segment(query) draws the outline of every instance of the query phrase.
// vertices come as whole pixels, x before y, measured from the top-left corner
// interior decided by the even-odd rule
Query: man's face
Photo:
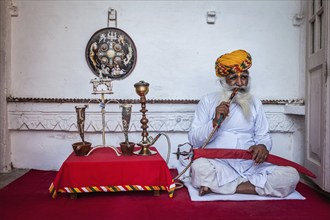
[[[245,71],[241,73],[236,73],[230,74],[225,77],[226,83],[230,86],[235,88],[236,87],[244,87],[248,85],[249,73],[246,71]]]

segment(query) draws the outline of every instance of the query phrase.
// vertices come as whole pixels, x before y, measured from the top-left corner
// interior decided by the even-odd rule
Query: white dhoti
[[[222,194],[235,194],[237,186],[243,182],[247,182],[254,175],[260,175],[259,171],[255,173],[250,173],[250,172],[246,175],[242,173],[236,176],[236,178],[224,184],[219,184],[219,175],[221,172],[224,173],[236,172],[233,168],[229,167],[226,165],[222,166],[218,164],[214,167],[214,162],[212,159],[201,158],[194,160],[191,167],[192,185],[197,188],[203,186],[207,186],[212,192]],[[266,176],[266,180],[264,184],[257,186],[253,184],[258,195],[265,196],[285,197],[294,191],[299,180],[299,174],[296,169],[286,166],[269,165],[267,169],[271,168],[272,172],[267,172]],[[229,172],[228,169],[232,169]]]

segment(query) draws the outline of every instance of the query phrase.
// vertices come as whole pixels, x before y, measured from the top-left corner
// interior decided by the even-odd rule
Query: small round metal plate
[[[135,45],[133,41],[127,33],[120,29],[110,27],[112,28],[107,28],[101,29],[94,33],[90,39],[86,47],[85,55],[87,63],[92,71],[96,76],[118,80],[126,78],[133,70],[136,64],[137,57],[137,53]]]

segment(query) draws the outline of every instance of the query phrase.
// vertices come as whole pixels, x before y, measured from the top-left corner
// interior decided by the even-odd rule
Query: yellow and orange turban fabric
[[[250,54],[244,50],[236,50],[232,52],[222,55],[216,60],[215,65],[215,71],[217,76],[219,77],[223,77],[233,73],[240,73],[244,71],[249,69],[252,65],[252,59]]]

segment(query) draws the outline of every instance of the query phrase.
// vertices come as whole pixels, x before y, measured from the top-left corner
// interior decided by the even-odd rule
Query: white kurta
[[[270,152],[272,145],[272,141],[269,132],[268,122],[265,115],[261,101],[254,97],[250,103],[251,117],[247,120],[244,116],[241,108],[237,103],[231,102],[229,115],[225,119],[218,130],[214,134],[206,148],[248,149],[251,145],[264,144]],[[211,161],[218,171],[217,176],[219,187],[234,180],[240,176],[249,180],[254,185],[263,188],[267,179],[266,175],[274,169],[275,165],[268,163],[263,163],[257,166],[252,160],[232,159],[216,159]],[[204,143],[213,129],[213,125],[212,121],[215,115],[215,110],[221,101],[221,92],[216,92],[204,96],[200,101],[195,112],[194,119],[188,135],[189,142],[196,148],[200,148]],[[220,172],[220,166],[224,166],[229,168]]]

